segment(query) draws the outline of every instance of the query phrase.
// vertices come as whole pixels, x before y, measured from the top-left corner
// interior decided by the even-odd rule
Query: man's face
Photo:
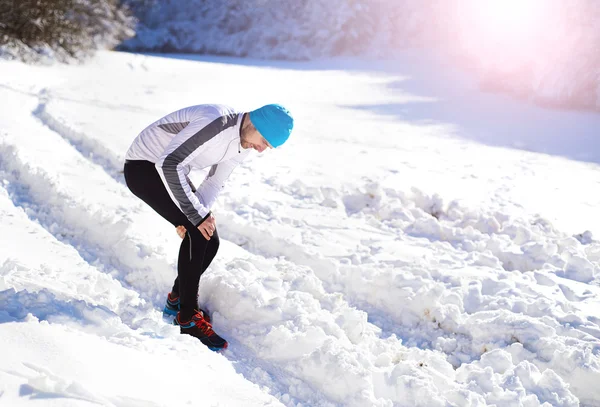
[[[244,149],[252,148],[259,152],[263,152],[266,148],[273,148],[267,141],[256,129],[252,127],[242,136],[241,140],[241,144]]]

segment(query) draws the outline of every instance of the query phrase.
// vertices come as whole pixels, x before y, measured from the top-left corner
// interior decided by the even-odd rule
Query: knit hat
[[[269,104],[252,111],[249,113],[250,121],[265,139],[274,147],[281,146],[289,137],[293,128],[294,120],[289,111],[284,107],[278,104]]]

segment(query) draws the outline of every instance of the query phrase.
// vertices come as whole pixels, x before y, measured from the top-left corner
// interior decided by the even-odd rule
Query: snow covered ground
[[[600,204],[600,115],[546,110],[477,91],[474,83],[439,64],[408,54],[404,60],[377,65],[345,60],[305,63],[269,63],[230,58],[165,57],[103,52],[82,66],[31,67],[13,61],[0,64],[0,405],[215,406],[600,406],[600,218],[596,215]],[[163,320],[160,310],[174,277],[179,240],[173,228],[127,191],[121,172],[125,151],[138,132],[159,116],[184,106],[201,103],[226,103],[248,110],[273,101],[285,104],[297,118],[291,141],[278,150],[255,155],[235,172],[214,209],[222,241],[219,254],[201,281],[200,299],[213,315],[215,330],[231,342],[223,354],[213,353]]]

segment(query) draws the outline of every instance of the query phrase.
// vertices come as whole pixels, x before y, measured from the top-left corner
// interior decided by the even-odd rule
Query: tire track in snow
[[[0,140],[0,169],[6,172],[9,183],[7,189],[14,204],[23,208],[31,219],[38,222],[60,241],[74,247],[85,261],[104,272],[112,275],[127,287],[135,289],[157,306],[164,297],[150,287],[168,283],[170,279],[158,278],[161,273],[149,273],[147,269],[164,270],[172,270],[172,264],[162,259],[155,257],[147,260],[143,258],[148,249],[142,241],[124,238],[124,232],[130,228],[132,222],[127,215],[128,208],[115,204],[110,206],[115,212],[109,213],[103,209],[102,205],[87,196],[87,192],[73,185],[63,188],[63,180],[82,178],[78,185],[85,187],[87,183],[99,183],[107,186],[109,178],[103,179],[104,171],[98,173],[94,172],[94,166],[82,157],[78,162],[79,151],[68,151],[73,147],[60,138],[55,141],[51,140],[51,134],[44,134],[39,145],[43,146],[47,143],[54,143],[53,154],[61,153],[62,157],[50,157],[47,162],[33,158],[34,148],[24,147],[23,154],[17,144]],[[64,165],[65,160],[69,170],[58,175],[54,169]],[[104,224],[106,228],[97,228],[97,223]],[[77,191],[77,199],[73,195],[73,191]],[[126,196],[124,191],[116,195]],[[64,147],[59,146],[64,141]]]
[[[68,242],[59,238],[36,220],[35,208],[24,200],[24,196],[19,191],[25,187],[14,181],[14,174],[6,173],[4,151],[13,152],[0,140],[0,177],[4,182],[0,189],[0,216],[6,217],[4,223],[18,229],[11,233],[11,238],[4,237],[6,258],[0,266],[0,287],[8,288],[0,293],[0,307],[9,319],[23,319],[29,312],[41,320],[69,324],[81,321],[85,329],[109,337],[114,334],[123,334],[123,326],[130,328],[126,336],[133,340],[135,335],[150,331],[157,333],[163,331],[158,324],[161,316],[150,303],[141,299],[137,292],[125,288],[117,279],[81,257],[80,252]],[[23,245],[35,256],[21,260]],[[116,342],[122,341],[116,337],[109,340]],[[48,263],[47,257],[56,261]]]
[[[131,283],[127,281],[127,276],[122,275],[120,271],[131,268],[122,263],[111,253],[110,247],[119,244],[118,235],[126,229],[127,224],[116,222],[112,226],[117,229],[110,234],[101,235],[91,229],[91,220],[86,216],[91,208],[82,208],[69,196],[54,189],[55,179],[39,167],[33,169],[27,164],[18,160],[14,146],[0,142],[0,171],[4,171],[8,184],[6,188],[14,205],[23,209],[31,220],[38,223],[58,240],[76,249],[80,256],[91,266],[115,277],[127,287],[132,288]],[[98,244],[102,237],[106,238],[106,245]],[[82,219],[86,221],[83,225],[77,222]],[[95,220],[102,223],[101,217]]]
[[[98,141],[90,138],[74,129],[53,116],[48,112],[47,105],[51,99],[50,91],[44,89],[38,94],[39,104],[32,114],[36,117],[48,128],[59,135],[67,141],[85,157],[94,163],[98,165],[115,180],[123,184],[125,183],[122,171],[123,162],[111,151]]]

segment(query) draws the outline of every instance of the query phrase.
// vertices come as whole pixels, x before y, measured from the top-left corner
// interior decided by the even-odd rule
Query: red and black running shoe
[[[174,320],[175,324],[180,326],[180,332],[183,334],[187,334],[197,338],[210,349],[214,351],[219,351],[227,348],[228,344],[226,340],[217,335],[212,328],[212,326],[203,316],[199,310],[189,321],[180,321],[180,312]]]

